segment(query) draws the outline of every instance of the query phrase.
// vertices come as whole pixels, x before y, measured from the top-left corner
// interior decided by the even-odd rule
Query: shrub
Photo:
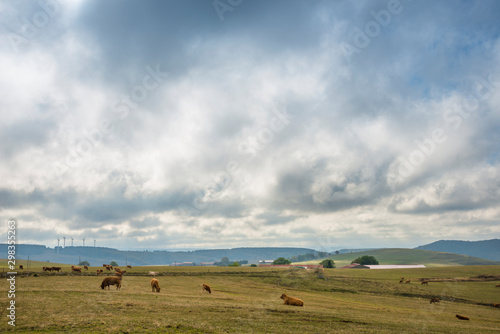
[[[379,263],[374,256],[371,256],[366,255],[359,257],[352,261],[351,264],[356,263],[363,265],[378,265]]]
[[[273,264],[276,265],[281,265],[292,264],[290,263],[292,262],[287,259],[283,257],[281,257],[273,261]]]
[[[335,264],[333,260],[329,259],[326,259],[322,261],[321,260],[320,265],[323,265],[324,268],[335,268]]]

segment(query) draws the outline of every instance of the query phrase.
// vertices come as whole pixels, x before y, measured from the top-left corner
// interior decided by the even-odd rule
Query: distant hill
[[[399,248],[389,248],[385,249],[379,249],[368,251],[359,252],[334,255],[327,257],[334,260],[337,268],[349,264],[358,257],[365,255],[369,255],[373,256],[378,260],[380,264],[423,264],[429,267],[440,266],[471,265],[500,265],[500,262],[474,257],[457,254],[433,251]],[[319,263],[322,259],[309,262]]]
[[[219,261],[224,257],[228,257],[230,261],[247,260],[251,263],[255,263],[261,260],[272,260],[282,257],[286,258],[309,253],[317,253],[315,250],[306,248],[295,248],[277,247],[218,249],[187,251],[124,251],[111,248],[99,247],[84,247],[80,246],[76,247],[71,246],[50,248],[43,245],[35,245],[20,244],[16,246],[16,258],[25,260],[29,256],[31,260],[55,262],[69,264],[76,264],[80,261],[87,261],[92,265],[101,265],[115,260],[119,265],[129,264],[134,265],[167,265],[175,263],[188,262],[196,262],[194,263]],[[0,254],[7,254],[7,244],[0,244]]]
[[[478,257],[495,261],[500,261],[500,239],[489,239],[491,240],[475,241],[444,240],[438,241],[425,245],[414,248],[416,249],[430,250],[453,253],[471,256]]]

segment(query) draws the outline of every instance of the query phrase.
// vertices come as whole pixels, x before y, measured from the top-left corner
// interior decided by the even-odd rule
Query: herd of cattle
[[[103,290],[107,287],[109,291],[111,285],[116,285],[117,290],[121,289],[121,283],[123,276],[127,271],[104,263],[103,266],[107,271],[115,270],[114,276],[105,277],[100,286]],[[304,305],[303,301],[297,298],[287,296],[286,294],[282,294],[280,298],[284,300],[284,305],[300,306]],[[152,292],[160,293],[160,288],[158,279],[152,277],[150,284],[151,284]],[[42,267],[43,271],[55,271],[59,272],[63,268],[54,266],[52,267]],[[211,294],[211,290],[210,286],[206,284],[202,284],[202,291]],[[72,265],[71,268],[72,272],[83,272],[81,267]],[[399,283],[411,283],[411,279],[405,280],[405,277],[400,277]],[[435,297],[430,299],[430,303],[440,303],[440,298]],[[469,320],[467,316],[462,316],[457,314],[456,317],[461,320]],[[149,275],[155,276],[159,274],[159,272],[149,271]],[[421,280],[421,285],[428,285],[429,280]],[[104,271],[101,269],[97,269],[96,275],[99,275]],[[500,308],[500,304],[492,304],[495,308]],[[88,266],[84,264],[83,269],[89,270]],[[133,266],[127,265],[127,269],[132,269]],[[23,264],[18,267],[23,271]],[[499,283],[494,287],[500,287]]]

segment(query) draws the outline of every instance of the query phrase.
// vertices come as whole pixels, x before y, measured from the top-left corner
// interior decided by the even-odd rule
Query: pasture
[[[69,265],[62,265],[63,273],[42,273],[40,264],[35,263],[29,276],[18,275],[16,283],[16,328],[7,325],[6,311],[8,286],[5,277],[0,284],[0,302],[2,306],[0,331],[32,332],[173,333],[284,333],[294,332],[321,333],[500,333],[500,309],[490,304],[500,303],[500,288],[495,288],[500,279],[500,266],[464,266],[398,270],[326,269],[322,272],[314,270],[237,267],[134,267],[123,277],[121,291],[112,286],[110,290],[101,290],[100,285],[104,276],[96,276],[95,271],[103,267],[92,267],[80,274],[70,274]],[[151,293],[151,276],[147,276],[148,271],[157,271],[161,293]],[[302,299],[304,307],[283,305],[282,294]],[[202,292],[202,283],[211,285],[212,294]],[[398,284],[400,275],[412,280],[409,284]],[[469,322],[457,319],[456,314],[470,317]],[[429,286],[419,284],[422,277],[430,280]],[[440,303],[430,304],[431,297],[440,297]]]

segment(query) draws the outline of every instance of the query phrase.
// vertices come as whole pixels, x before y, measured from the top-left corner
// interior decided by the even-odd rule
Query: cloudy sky
[[[500,3],[496,1],[325,1],[287,0],[72,1],[57,0],[25,1],[0,1],[0,92],[0,212],[3,220],[18,219],[18,242],[56,246],[58,237],[75,238],[75,245],[88,244],[125,249],[221,248],[247,246],[294,246],[328,250],[369,247],[414,247],[441,239],[482,240],[500,237]],[[6,235],[7,223],[0,230]]]

